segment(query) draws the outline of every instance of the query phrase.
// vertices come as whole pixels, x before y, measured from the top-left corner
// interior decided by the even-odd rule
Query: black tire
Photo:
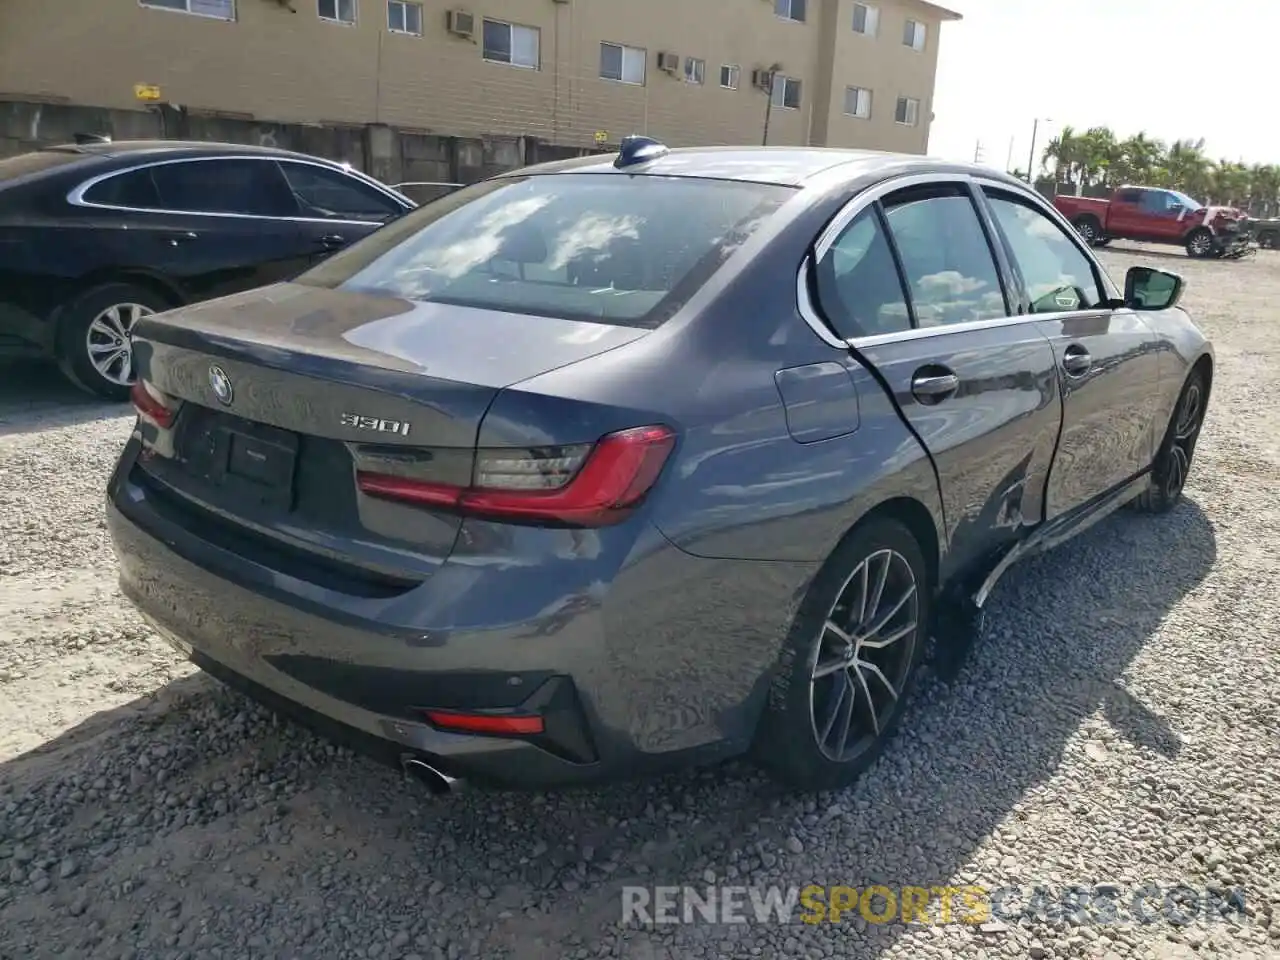
[[[1145,512],[1158,514],[1170,511],[1179,503],[1193,461],[1196,443],[1200,434],[1208,396],[1206,380],[1202,372],[1196,371],[1189,376],[1178,398],[1152,468],[1148,487],[1134,502],[1136,507]]]
[[[1099,247],[1104,247],[1108,245],[1112,242],[1112,238],[1108,237],[1102,237],[1095,242],[1094,246]]]
[[[790,788],[806,791],[834,789],[852,785],[875,761],[897,730],[917,674],[929,631],[932,594],[929,570],[918,542],[903,524],[885,516],[862,523],[845,537],[810,585],[786,638],[752,748],[753,760],[777,781]],[[852,626],[852,608],[861,589],[871,594],[886,569],[877,611],[860,619],[869,627],[883,617],[880,631],[833,632],[827,625],[837,620]],[[832,672],[813,680],[819,657]],[[915,627],[895,640],[890,639],[913,623]],[[865,585],[860,571],[870,562]],[[904,600],[895,613],[888,617],[898,599]],[[840,742],[839,729],[844,729],[847,740]],[[873,639],[880,647],[863,646]],[[858,664],[873,663],[875,671]]]
[[[1274,231],[1268,230],[1262,232],[1258,238],[1258,244],[1261,249],[1275,249],[1280,236]]]
[[[1090,246],[1096,246],[1103,236],[1103,231],[1100,223],[1095,216],[1088,215],[1076,217],[1072,224],[1082,239]]]
[[[94,323],[113,308],[118,308],[117,316],[125,327],[130,326],[126,318],[139,311],[124,308],[138,307],[151,314],[170,309],[173,305],[151,289],[130,283],[117,282],[98,286],[82,294],[66,307],[58,329],[57,358],[62,372],[75,385],[86,392],[114,401],[126,401],[130,384],[118,381],[125,379],[124,361],[113,362],[106,375],[95,365],[90,354],[90,328],[94,327],[93,337],[98,345],[109,348],[111,342],[101,326]],[[130,372],[132,367],[132,356],[126,337],[115,354],[104,354],[108,357],[119,356],[119,351],[124,350]],[[117,371],[121,374],[117,380],[108,375]],[[109,318],[103,322],[111,325]]]
[[[1217,255],[1211,231],[1204,227],[1198,227],[1187,235],[1185,242],[1185,248],[1188,256],[1199,259],[1211,258]]]

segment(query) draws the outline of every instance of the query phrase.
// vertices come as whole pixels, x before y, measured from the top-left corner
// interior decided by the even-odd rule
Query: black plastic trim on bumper
[[[420,759],[449,776],[482,786],[502,788],[565,786],[596,781],[601,772],[598,764],[575,764],[553,755],[531,741],[512,744],[513,749],[448,755],[416,749],[389,737],[382,737],[351,726],[278,693],[195,649],[188,654],[192,663],[227,686],[322,737],[382,764],[399,769],[408,755]],[[481,738],[463,736],[456,739],[473,740]]]

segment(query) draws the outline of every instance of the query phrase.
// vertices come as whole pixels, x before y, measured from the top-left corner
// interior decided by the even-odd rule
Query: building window
[[[420,3],[403,0],[388,0],[388,27],[390,32],[422,36],[422,7]]]
[[[807,0],[775,0],[775,12],[779,18],[803,23],[806,19],[806,8]]]
[[[789,109],[799,109],[801,102],[801,81],[797,79],[776,75],[773,81],[771,96],[773,107]]]
[[[641,85],[645,83],[646,58],[646,50],[618,44],[603,42],[601,46],[601,55],[600,74],[601,78],[620,82]]]
[[[923,51],[926,44],[927,30],[925,24],[909,19],[905,22],[903,40],[904,44],[917,51]]]
[[[876,6],[856,2],[853,6],[853,32],[869,36],[876,36],[878,32],[879,10]]]
[[[540,65],[540,30],[534,28],[485,19],[483,23],[483,56],[485,60],[531,69],[538,69]]]
[[[684,63],[684,78],[687,83],[702,84],[705,82],[705,71],[706,65],[705,60],[691,57],[686,57]]]
[[[349,25],[354,25],[356,21],[356,0],[318,0],[318,16],[323,20]]]
[[[720,87],[727,89],[735,90],[739,88],[740,68],[736,65],[722,65],[720,69]]]
[[[856,118],[869,119],[871,115],[871,107],[872,93],[871,89],[850,86],[846,88],[844,110],[845,114]]]
[[[235,20],[235,0],[140,0],[140,5],[144,7],[176,11],[198,16],[231,21]]]
[[[895,117],[897,123],[909,126],[916,126],[919,118],[920,99],[899,96],[897,103]]]

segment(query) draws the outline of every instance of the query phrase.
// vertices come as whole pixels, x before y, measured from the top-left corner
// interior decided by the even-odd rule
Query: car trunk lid
[[[169,426],[146,425],[149,447],[138,466],[156,497],[168,497],[173,510],[193,511],[210,536],[248,537],[236,549],[300,553],[299,563],[356,566],[396,582],[420,580],[450,555],[461,521],[453,511],[366,495],[357,487],[356,471],[464,487],[471,483],[479,425],[493,399],[504,386],[625,344],[646,335],[643,329],[540,317],[286,284],[144,319],[134,331],[134,354],[140,378],[177,408]]]

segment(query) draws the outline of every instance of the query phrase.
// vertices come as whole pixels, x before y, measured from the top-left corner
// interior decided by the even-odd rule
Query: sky
[[[1095,125],[1108,125],[1121,137],[1142,131],[1161,140],[1204,137],[1210,158],[1280,165],[1280,118],[1274,104],[1280,60],[1280,11],[1273,0],[1030,0],[934,0],[964,15],[961,22],[943,23],[929,154],[943,158],[973,160],[980,142],[980,162],[1003,169],[1009,161],[1020,170],[1026,167],[1034,121],[1040,117],[1036,154],[1065,124],[1080,130]]]

